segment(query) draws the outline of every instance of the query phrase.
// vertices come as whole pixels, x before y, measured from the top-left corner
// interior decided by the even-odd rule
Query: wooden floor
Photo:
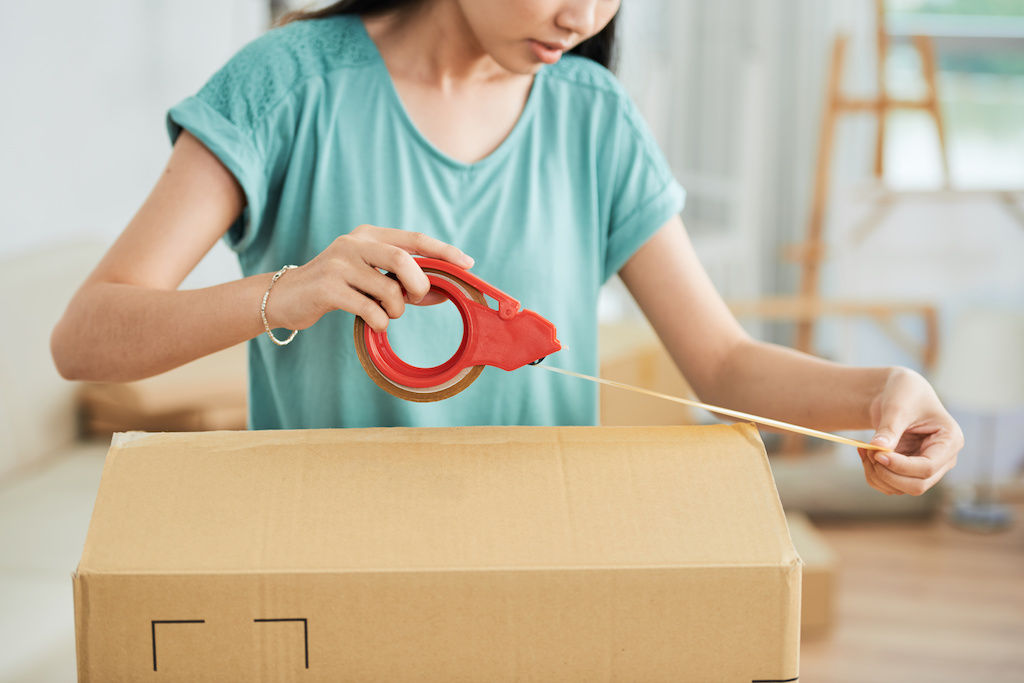
[[[838,616],[833,633],[801,644],[800,683],[980,682],[993,683],[1024,683],[1024,505],[1015,506],[1016,524],[1011,530],[990,536],[954,529],[943,517],[929,522],[866,522],[835,524],[816,522],[816,526],[840,557]]]

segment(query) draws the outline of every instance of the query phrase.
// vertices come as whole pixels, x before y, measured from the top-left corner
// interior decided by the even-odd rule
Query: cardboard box
[[[838,560],[835,553],[804,513],[796,511],[787,511],[786,516],[792,540],[797,552],[803,562],[801,621],[801,634],[805,639],[826,636],[834,626],[836,613]]]
[[[706,427],[618,428],[588,427],[476,427],[449,429],[369,429],[116,435],[107,458],[81,562],[74,577],[79,681],[693,681],[792,681],[798,674],[800,569],[757,430],[750,425]]]
[[[675,396],[694,399],[694,394],[652,328],[644,321],[603,325],[599,328],[599,343],[600,377]],[[684,405],[637,393],[601,385],[600,390],[600,424],[610,426],[684,425],[698,423],[694,411]]]

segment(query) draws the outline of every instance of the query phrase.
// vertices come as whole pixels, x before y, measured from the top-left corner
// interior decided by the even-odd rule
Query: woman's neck
[[[462,86],[507,79],[516,76],[500,65],[481,47],[456,0],[425,0],[408,9],[363,18],[366,29],[383,57],[392,75],[446,91],[458,89]]]

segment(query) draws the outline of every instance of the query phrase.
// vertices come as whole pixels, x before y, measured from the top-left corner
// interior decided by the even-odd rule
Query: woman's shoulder
[[[345,67],[354,67],[369,63],[374,59],[373,45],[367,40],[359,18],[354,15],[342,15],[321,19],[296,21],[268,31],[243,47],[203,86],[198,95],[231,120],[251,128],[278,102],[310,80]]]
[[[621,83],[609,69],[589,58],[570,54],[563,56],[559,61],[542,69],[545,97],[550,100],[560,109],[600,126],[607,132],[610,128],[624,124],[635,125],[640,115],[635,104]]]
[[[605,67],[591,59],[573,54],[566,54],[555,64],[545,67],[544,72],[546,76],[567,87],[603,93],[616,98],[626,97],[624,89],[611,71]]]

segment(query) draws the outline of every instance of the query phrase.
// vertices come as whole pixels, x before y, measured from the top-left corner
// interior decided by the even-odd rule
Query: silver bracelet
[[[274,285],[286,271],[299,267],[295,265],[286,265],[273,275],[271,282],[263,296],[260,308],[260,312],[265,331],[274,344],[278,346],[284,346],[290,343],[294,339],[299,330],[292,330],[290,336],[283,341],[276,338],[272,332],[267,319],[265,311],[270,292]]]

